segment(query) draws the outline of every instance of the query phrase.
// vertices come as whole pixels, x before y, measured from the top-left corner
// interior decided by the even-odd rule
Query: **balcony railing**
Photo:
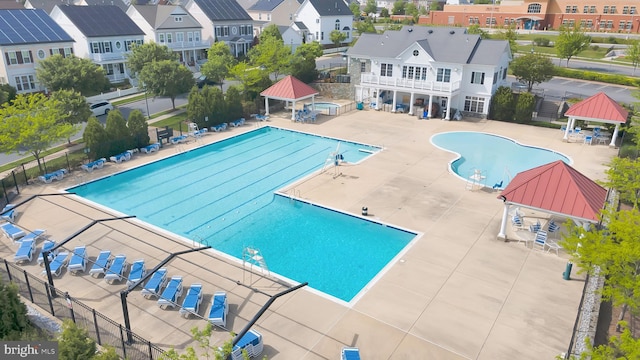
[[[206,41],[202,41],[182,42],[160,43],[161,45],[165,45],[171,49],[173,50],[186,49],[203,49],[210,48],[211,46],[211,42],[212,41],[208,40]]]
[[[450,82],[443,82],[420,80],[389,77],[385,77],[372,74],[361,74],[361,84],[378,85],[394,87],[404,89],[409,89],[424,90],[444,92],[452,92],[460,88],[460,81]]]
[[[115,53],[95,53],[89,54],[92,61],[99,63],[108,61],[121,60],[125,61],[126,59],[125,53],[119,52]]]

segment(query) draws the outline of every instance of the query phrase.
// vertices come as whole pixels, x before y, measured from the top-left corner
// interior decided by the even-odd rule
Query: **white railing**
[[[142,92],[143,91],[135,87],[127,89],[118,89],[115,91],[107,93],[102,93],[99,95],[92,96],[86,98],[88,103],[94,103],[121,97],[131,95]]]
[[[125,53],[120,52],[118,53],[95,53],[89,54],[91,60],[95,62],[100,62],[118,60],[126,60],[126,58]]]
[[[452,92],[460,88],[460,81],[450,82],[443,82],[408,79],[389,77],[378,76],[373,74],[361,74],[361,84],[370,84],[388,86],[407,89],[427,90],[445,92]]]
[[[184,49],[199,49],[210,48],[211,46],[211,41],[194,41],[190,42],[183,42],[161,43],[161,45],[165,45],[171,49],[173,50]]]

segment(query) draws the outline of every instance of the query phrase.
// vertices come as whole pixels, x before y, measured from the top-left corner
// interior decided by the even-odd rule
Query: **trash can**
[[[357,102],[357,107],[356,105],[357,110],[363,110],[364,108],[363,102]]]
[[[567,262],[566,266],[565,271],[563,274],[563,279],[566,280],[570,280],[571,273],[572,269],[572,265],[574,265],[570,262]]]

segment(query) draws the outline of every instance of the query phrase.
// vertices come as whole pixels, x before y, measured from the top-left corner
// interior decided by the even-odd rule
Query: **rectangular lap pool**
[[[256,130],[82,185],[67,190],[87,199],[198,242],[205,244],[241,260],[245,248],[249,246],[260,250],[270,271],[299,282],[308,282],[311,287],[347,302],[354,298],[417,234],[378,223],[279,195],[273,192],[292,182],[323,168],[330,154],[337,151],[348,163],[357,163],[381,149],[376,147],[270,127]]]

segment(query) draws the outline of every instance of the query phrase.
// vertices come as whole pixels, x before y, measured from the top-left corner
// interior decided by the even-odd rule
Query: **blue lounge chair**
[[[67,173],[67,169],[60,169],[51,173],[48,173],[38,177],[41,181],[48,184],[52,182],[53,180],[57,180],[59,181],[63,179],[65,174]]]
[[[139,149],[140,151],[146,154],[149,154],[158,151],[160,148],[160,144],[158,143],[153,143],[155,144],[146,145],[148,146]]]
[[[228,123],[220,123],[222,124],[215,125],[211,127],[211,130],[216,132],[220,132],[226,130],[228,125],[226,124]]]
[[[360,360],[360,353],[358,348],[352,348],[346,347],[342,349],[341,356],[341,360]]]
[[[214,325],[222,327],[226,327],[226,323],[228,311],[228,307],[227,296],[226,292],[220,291],[214,293],[211,306],[208,317],[208,320]]]
[[[66,264],[66,261],[68,257],[68,253],[66,252],[61,252],[56,255],[56,256],[50,265],[50,268],[52,275],[59,276],[61,275],[62,271],[62,270]],[[44,275],[46,274],[46,269],[42,271],[43,276]]]
[[[199,137],[208,133],[208,129],[206,127],[198,130],[195,130],[190,133],[191,136],[195,137]]]
[[[118,164],[122,162],[130,160],[132,155],[132,151],[130,150],[128,150],[124,152],[110,157],[110,160]]]
[[[35,240],[26,240],[21,242],[20,246],[16,252],[13,260],[17,263],[22,262],[28,262],[32,261],[33,253],[35,250]]]
[[[44,263],[44,258],[43,253],[46,251],[50,251],[55,245],[55,241],[49,240],[47,240],[43,243],[41,251],[37,259],[37,263],[42,266]],[[58,252],[49,252],[48,257],[47,257],[50,264],[53,260]],[[29,241],[24,239],[21,241]]]
[[[41,229],[35,229],[20,239],[20,241],[29,240],[37,240],[41,237],[45,235],[46,231],[47,230]]]
[[[200,305],[202,301],[203,296],[202,291],[202,284],[194,283],[189,289],[183,301],[182,306],[179,312],[183,317],[187,317],[191,314],[198,314]]]
[[[162,309],[163,305],[165,308],[170,307],[172,308],[175,307],[178,300],[182,293],[182,276],[173,276],[162,293],[162,294],[158,300],[158,304]]]
[[[257,357],[262,353],[263,349],[263,342],[262,335],[257,331],[252,329],[247,332],[238,342],[233,348],[231,355],[232,360],[243,360],[242,350],[246,350],[249,357]]]
[[[9,222],[15,222],[15,217],[17,213],[17,212],[14,208],[15,204],[7,204],[3,209],[1,213],[2,213],[1,218]]]
[[[104,277],[105,281],[112,284],[116,281],[119,281],[124,278],[124,273],[126,266],[126,255],[116,255],[112,262],[110,266],[106,272]]]
[[[106,162],[106,158],[101,158],[91,162],[81,165],[81,168],[87,172],[90,173],[94,170],[103,168],[103,167]]]
[[[161,268],[156,271],[147,282],[142,291],[141,292],[144,297],[149,298],[154,296],[158,297],[161,292],[162,288],[166,283],[167,279],[167,268]]]
[[[95,262],[89,272],[90,275],[94,276],[98,276],[101,274],[105,274],[106,269],[109,267],[111,251],[105,250],[106,251],[101,251]]]
[[[127,282],[127,286],[129,286],[141,280],[145,275],[146,274],[145,261],[144,259],[139,259],[137,260],[136,260],[132,263]]]
[[[188,140],[186,135],[180,135],[182,136],[177,136],[170,138],[170,142],[175,145],[176,144],[182,143]]]
[[[245,124],[245,119],[243,118],[239,118],[241,119],[238,119],[229,123],[229,125],[234,127],[238,127]]]
[[[0,224],[0,228],[4,234],[6,236],[10,239],[14,241],[18,240],[26,235],[25,231],[21,229],[15,225],[11,223],[6,223],[1,225]]]
[[[86,271],[86,246],[79,246],[74,249],[73,254],[68,265],[68,270],[73,274],[75,274]]]
[[[269,118],[270,117],[266,115],[256,114],[255,116],[256,120],[261,121],[267,121]]]

